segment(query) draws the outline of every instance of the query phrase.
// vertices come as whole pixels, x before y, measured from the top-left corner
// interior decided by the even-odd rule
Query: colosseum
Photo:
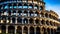
[[[0,34],[55,34],[55,33],[57,30],[57,28],[60,24],[59,20],[58,22],[59,17],[57,13],[56,13],[52,10],[49,11],[45,9],[45,4],[44,0],[3,0],[5,1],[1,0],[0,3]]]

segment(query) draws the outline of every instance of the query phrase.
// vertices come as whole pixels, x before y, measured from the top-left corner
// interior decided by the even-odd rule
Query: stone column
[[[54,34],[54,28],[53,30],[53,34]]]
[[[15,25],[15,34],[16,34],[17,25],[16,27]]]
[[[48,34],[47,27],[45,33]]]
[[[22,24],[24,24],[23,21],[24,18],[22,18]]]
[[[8,34],[8,25],[6,25],[6,34]]]
[[[1,30],[1,24],[0,27],[0,34],[2,33]]]
[[[28,10],[28,12],[28,18],[30,15]]]
[[[28,26],[28,34],[30,34],[30,30]]]
[[[11,18],[11,22],[9,23],[12,23],[12,16]]]
[[[22,27],[22,34],[23,34],[23,25]]]
[[[16,20],[15,24],[17,24],[17,18],[16,16]]]
[[[36,34],[36,25],[34,28],[34,34]]]
[[[28,25],[29,23],[29,17],[28,19]]]
[[[40,28],[40,30],[41,34],[42,34],[42,28]]]
[[[50,30],[50,34],[51,34],[51,28]]]

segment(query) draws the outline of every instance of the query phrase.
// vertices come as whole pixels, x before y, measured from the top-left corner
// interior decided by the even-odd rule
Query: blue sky
[[[45,0],[43,1],[47,4],[45,4],[46,10],[52,10],[56,12],[59,16],[60,19],[60,0]]]

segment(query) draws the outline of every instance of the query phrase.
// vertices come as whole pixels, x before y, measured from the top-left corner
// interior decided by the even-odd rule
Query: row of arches
[[[31,11],[23,10],[19,10],[17,11],[13,10],[5,11],[6,10],[0,12],[1,16],[2,14],[7,15],[15,15],[15,17],[17,13],[17,16],[23,16],[21,15],[26,16],[36,16],[49,18],[56,20],[58,20],[56,16],[46,13],[45,14],[41,12],[41,13],[37,11],[35,11],[29,10]]]
[[[5,18],[1,17],[4,18],[0,20],[1,24],[2,22],[5,23],[15,23],[19,24],[17,23],[24,24],[39,24],[46,25],[44,24],[49,25],[56,26],[57,24],[57,23],[50,21],[46,20],[45,22],[45,20],[41,20],[37,18],[32,19],[34,18],[28,18],[30,19],[26,18],[16,17],[18,18],[14,17],[6,17],[8,18],[3,17]]]
[[[29,31],[29,34],[42,34],[41,32],[43,32],[43,34],[49,34],[53,34],[57,31],[55,29],[51,29],[47,28],[47,29],[43,27],[44,28],[36,27],[36,28],[32,26],[31,27],[30,26],[28,30],[28,27],[24,26],[23,29],[22,28],[21,26],[17,26],[16,33],[21,34],[22,34],[22,30],[24,31],[23,32],[24,34],[28,34]],[[8,30],[7,28],[8,32],[8,33],[13,34],[15,34],[15,27],[13,26],[8,26]],[[2,33],[6,33],[6,26],[1,26]]]
[[[12,3],[8,4],[3,5],[5,6],[0,5],[1,6],[0,9],[3,7],[3,9],[6,9],[11,8],[9,9],[15,8],[13,9],[22,8],[20,9],[25,8],[34,9],[32,8],[36,9],[43,10],[43,6],[41,6],[30,4],[28,6],[28,3],[23,4],[21,3],[15,3],[11,4]]]

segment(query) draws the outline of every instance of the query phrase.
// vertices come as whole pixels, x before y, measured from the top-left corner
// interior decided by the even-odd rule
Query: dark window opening
[[[22,23],[22,18],[18,17],[17,20],[18,23]]]

